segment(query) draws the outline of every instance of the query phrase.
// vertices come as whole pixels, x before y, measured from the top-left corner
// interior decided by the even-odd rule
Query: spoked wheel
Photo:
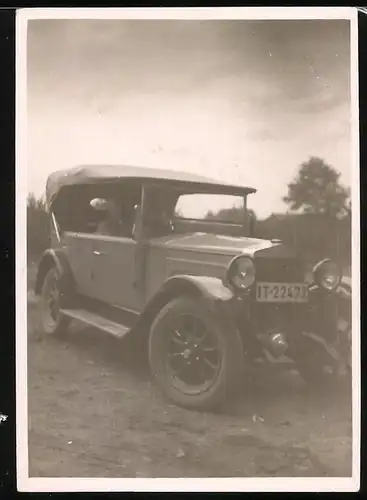
[[[242,367],[242,347],[240,339],[231,328],[224,329],[200,301],[187,298],[178,298],[166,305],[155,320],[151,330],[149,342],[149,359],[151,368],[158,384],[166,395],[176,403],[182,406],[198,409],[213,409],[223,403],[228,396],[233,395],[240,378],[240,371]]]
[[[321,347],[307,346],[296,360],[297,369],[302,378],[311,386],[315,388],[322,388],[333,383],[338,375],[338,365],[336,361],[331,358],[327,358]]]
[[[340,329],[337,334],[337,340],[333,346],[328,346],[335,351],[336,360],[323,346],[317,344],[311,339],[303,338],[302,344],[299,346],[298,355],[295,359],[298,371],[304,380],[311,386],[316,389],[321,389],[330,388],[342,380],[349,380],[351,376],[351,330],[340,331]],[[341,320],[338,324],[342,324]]]
[[[168,333],[169,339],[166,346],[167,367],[175,387],[184,393],[191,394],[198,394],[207,390],[215,381],[220,370],[221,362],[221,355],[217,337],[200,318],[189,313],[183,313],[177,316],[177,322]]]
[[[42,333],[50,335],[58,335],[62,333],[65,333],[71,321],[60,313],[60,306],[61,292],[59,282],[60,284],[60,277],[56,268],[52,268],[47,273],[43,283],[39,305],[39,322]]]
[[[343,359],[345,363],[345,369],[348,377],[351,377],[352,369],[352,335],[351,322],[343,318],[339,318],[338,323],[338,349],[341,354]]]

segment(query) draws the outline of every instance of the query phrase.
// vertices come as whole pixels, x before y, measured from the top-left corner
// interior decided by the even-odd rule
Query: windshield
[[[243,224],[245,215],[245,201],[244,197],[224,194],[208,194],[196,193],[194,194],[183,194],[178,199],[175,210],[175,214],[176,218],[192,220],[215,221],[225,223]]]

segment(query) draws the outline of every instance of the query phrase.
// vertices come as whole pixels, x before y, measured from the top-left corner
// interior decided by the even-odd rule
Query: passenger
[[[122,220],[121,207],[119,203],[114,199],[109,199],[104,207],[106,215],[105,219],[98,224],[96,232],[99,234],[102,234],[112,236],[131,237],[131,229],[129,229],[127,224]]]

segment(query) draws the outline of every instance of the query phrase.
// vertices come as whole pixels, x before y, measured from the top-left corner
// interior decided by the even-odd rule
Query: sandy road
[[[337,392],[317,396],[311,393],[297,375],[281,372],[255,377],[251,393],[246,392],[225,414],[198,414],[171,405],[160,396],[152,385],[145,365],[135,359],[130,348],[101,333],[88,329],[76,329],[66,340],[40,339],[34,333],[34,307],[30,305],[28,319],[29,429],[30,476],[107,477],[147,477],[294,476],[347,476],[351,474],[351,407],[347,387]]]

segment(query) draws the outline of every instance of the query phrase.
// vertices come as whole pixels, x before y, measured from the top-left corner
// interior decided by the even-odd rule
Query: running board
[[[60,312],[64,315],[72,319],[80,321],[86,324],[98,329],[106,332],[118,338],[122,338],[128,333],[130,329],[126,326],[116,322],[110,320],[100,315],[96,314],[84,309],[62,309]]]

